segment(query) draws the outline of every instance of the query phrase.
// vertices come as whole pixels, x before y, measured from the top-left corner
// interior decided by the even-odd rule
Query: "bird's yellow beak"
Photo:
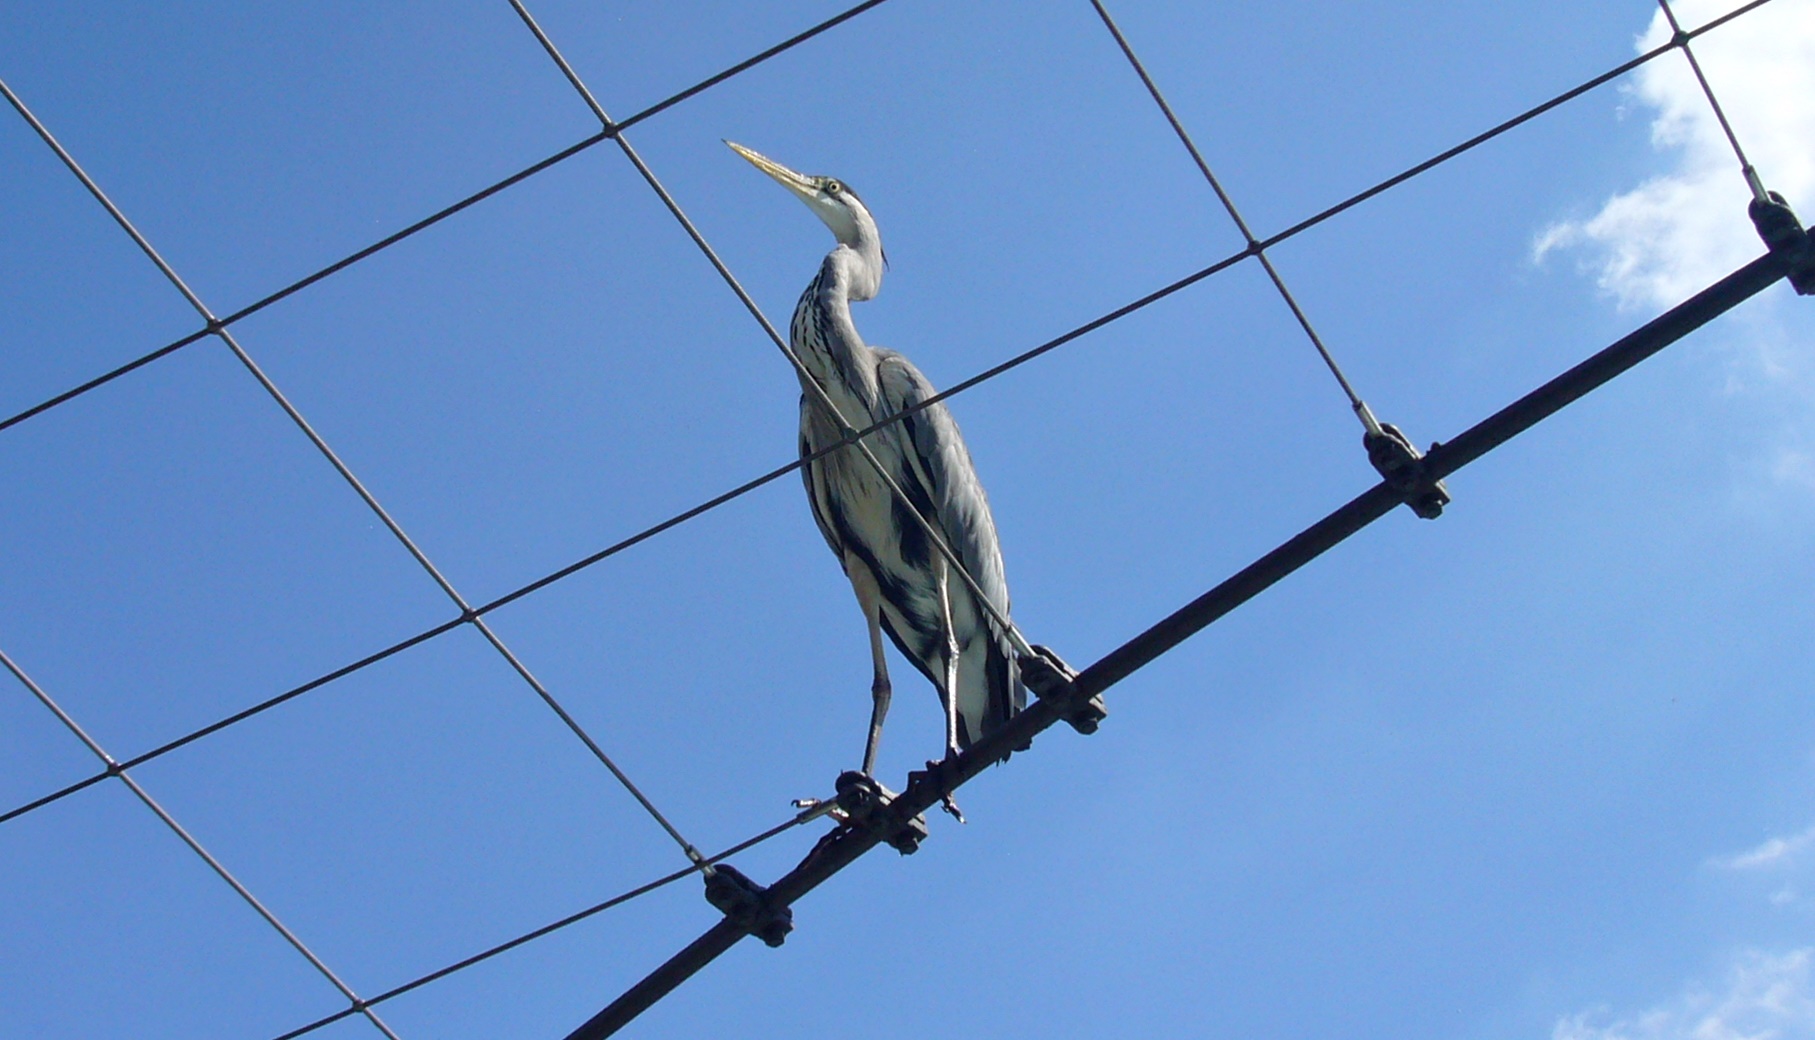
[[[726,140],[725,144],[735,152],[805,201],[810,203],[817,200],[821,193],[816,179],[794,171],[745,146]]]

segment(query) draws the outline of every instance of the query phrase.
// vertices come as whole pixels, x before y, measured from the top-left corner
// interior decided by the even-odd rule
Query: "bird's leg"
[[[957,688],[959,652],[951,614],[947,567],[943,558],[936,558],[935,563],[946,646],[941,691],[946,723],[946,762],[950,762],[959,754]],[[948,791],[942,798],[942,808],[962,824],[965,818]]]
[[[884,721],[890,705],[893,690],[887,673],[881,625],[881,593],[874,576],[863,562],[852,554],[847,553],[845,565],[866,619],[873,662],[872,690],[873,708],[861,772],[871,776]]]
[[[892,690],[886,667],[879,619],[873,611],[869,620],[869,632],[873,658],[874,673],[872,687],[873,708],[862,771],[866,775],[872,775],[874,759],[879,745],[884,720],[890,705]]]

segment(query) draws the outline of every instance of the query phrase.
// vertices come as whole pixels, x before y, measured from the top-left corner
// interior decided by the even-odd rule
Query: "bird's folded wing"
[[[1002,558],[989,503],[956,423],[943,403],[936,403],[901,420],[896,426],[901,432],[905,472],[900,476],[921,486],[935,513],[929,517],[967,570],[1001,613],[1008,613],[1008,598]],[[893,415],[922,403],[937,393],[929,382],[907,358],[893,351],[879,348],[878,374],[884,415]],[[904,488],[912,499],[919,497],[913,488]]]

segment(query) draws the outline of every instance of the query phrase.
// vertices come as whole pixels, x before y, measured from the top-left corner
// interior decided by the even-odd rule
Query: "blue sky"
[[[801,903],[783,949],[743,943],[647,1015],[632,1036],[1231,1035],[1639,1040],[1815,1035],[1813,649],[1815,382],[1804,302],[1780,286],[1457,476],[1442,520],[1394,514],[1114,689],[1098,736],[1059,730],[964,790],[967,827],[939,818],[919,855],[873,854]],[[468,601],[490,601],[792,459],[798,388],[785,362],[617,149],[605,141],[235,324],[235,338]],[[775,323],[784,319],[830,240],[809,213],[718,143],[725,137],[855,186],[878,216],[893,268],[858,326],[949,386],[1237,251],[1242,241],[1088,4],[893,1],[636,125],[626,136]],[[216,314],[227,314],[595,133],[598,124],[505,2],[9,6],[0,12],[0,73]],[[221,342],[206,339],[0,433],[0,647],[116,758],[130,758],[449,620],[459,613]],[[685,865],[681,854],[491,646],[463,626],[134,769],[136,780],[358,994],[380,993]],[[1755,254],[1738,174],[1678,55],[1672,55],[1280,245],[1273,259],[1374,410],[1421,442],[1447,438]],[[1371,484],[1354,417],[1257,265],[1244,262],[953,399],[1001,529],[1017,624],[1082,666]],[[716,851],[777,823],[859,758],[870,678],[861,616],[790,475],[490,614],[493,631],[698,846]],[[1123,0],[1109,7],[1258,235],[1269,235],[1631,57],[1658,18],[1648,3],[1194,5]],[[117,780],[0,824],[0,1013],[19,1036],[271,1037],[343,1008],[346,1002]],[[199,318],[15,113],[0,113],[0,417],[196,331]],[[713,921],[688,879],[379,1006],[399,1037],[561,1036]],[[841,10],[839,3],[630,5],[539,1],[528,6],[613,117],[625,118]],[[1814,215],[1815,3],[1776,0],[1696,45],[1764,180]],[[0,812],[94,774],[97,762],[22,685],[0,689]],[[902,680],[878,769],[891,786],[941,747],[937,699]],[[736,857],[760,881],[785,872],[824,828],[814,824]],[[1688,0],[1691,25],[1739,4]],[[356,1017],[313,1035],[379,1035]]]

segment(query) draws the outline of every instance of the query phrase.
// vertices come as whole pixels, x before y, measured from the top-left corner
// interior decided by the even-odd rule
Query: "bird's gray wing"
[[[808,463],[799,467],[815,523],[842,567],[844,560],[844,548],[828,515],[828,490],[824,485],[824,468],[816,463]],[[815,417],[814,406],[803,393],[800,400],[801,418],[799,441],[800,458],[805,460],[816,451],[808,435]]]
[[[943,403],[935,403],[901,420],[896,426],[903,448],[905,482],[924,488],[934,523],[966,569],[1002,614],[1009,613],[1009,601],[1000,546],[988,501],[956,423]],[[922,403],[937,393],[928,380],[907,358],[893,351],[877,347],[882,413],[890,416]],[[905,488],[911,497],[918,497],[911,488]]]

